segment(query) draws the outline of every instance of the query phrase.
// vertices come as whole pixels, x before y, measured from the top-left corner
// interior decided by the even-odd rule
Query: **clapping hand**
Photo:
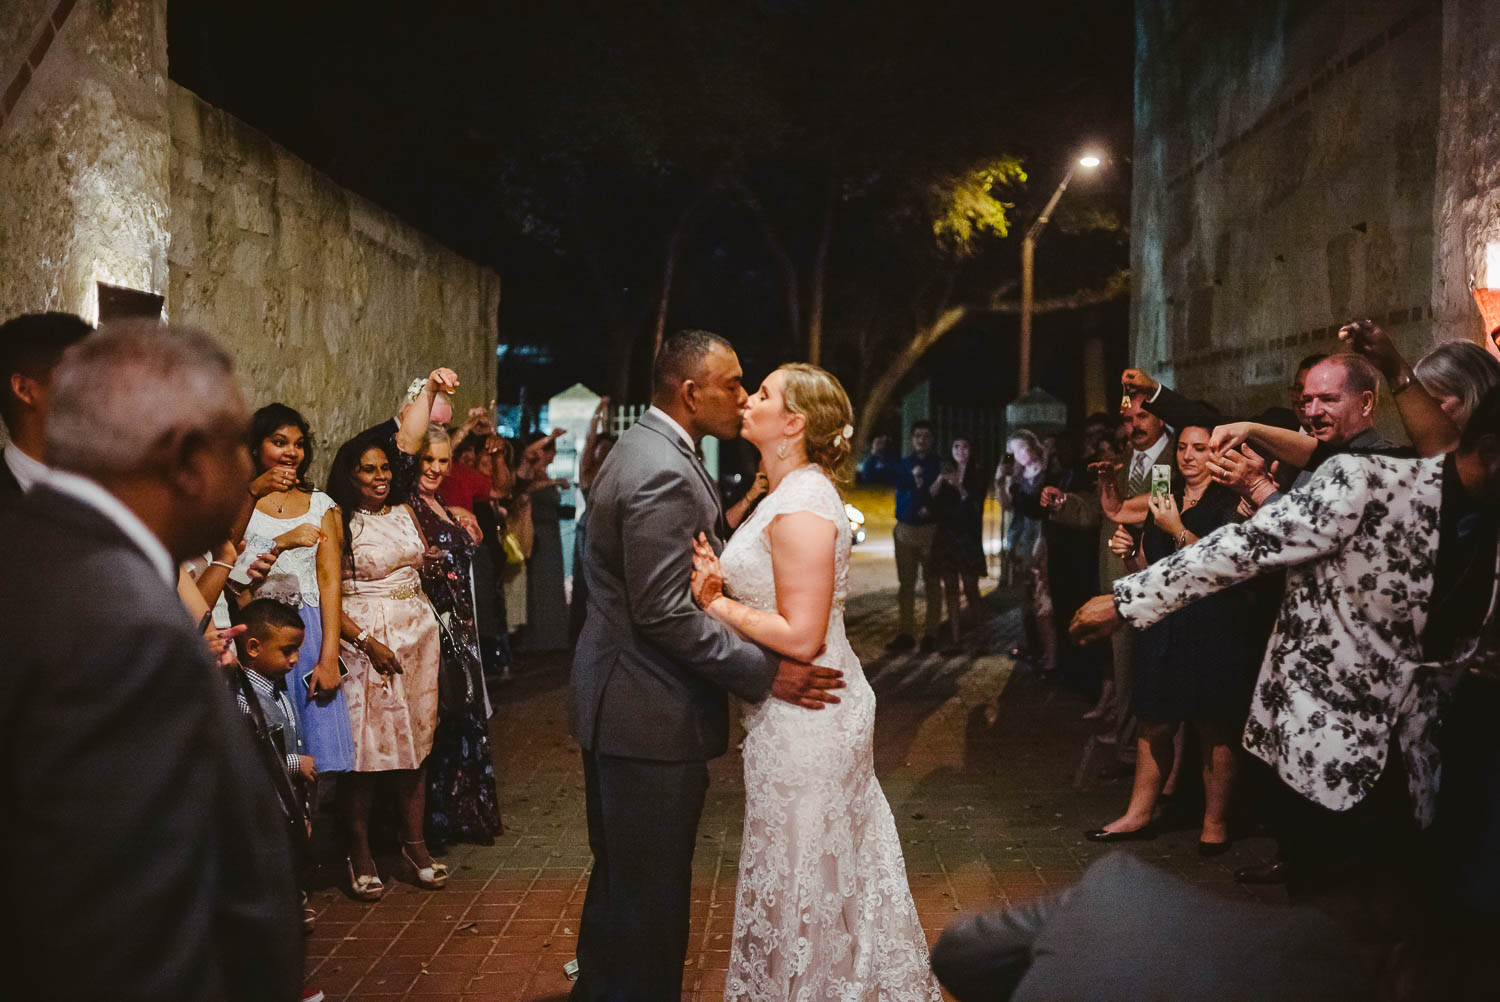
[[[1122,387],[1126,393],[1132,395],[1141,394],[1149,396],[1159,389],[1160,384],[1144,371],[1136,368],[1128,368],[1122,373],[1121,382]]]
[[[458,376],[454,370],[444,367],[439,367],[431,372],[427,381],[427,390],[435,395],[439,393],[452,394],[460,385]]]
[[[1108,542],[1108,547],[1114,555],[1123,558],[1133,556],[1137,549],[1137,545],[1134,536],[1122,525],[1117,525]]]
[[[1042,489],[1039,498],[1039,503],[1042,508],[1050,510],[1061,506],[1067,498],[1066,492],[1055,486],[1047,486]]]
[[[305,523],[285,532],[276,539],[276,544],[282,551],[296,548],[317,546],[323,537],[317,525]]]
[[[1352,351],[1364,357],[1393,384],[1398,381],[1405,361],[1387,334],[1372,320],[1362,319],[1352,321],[1341,328],[1338,333],[1339,339],[1349,346]]]
[[[704,533],[700,532],[693,544],[693,570],[691,580],[692,595],[699,606],[707,610],[712,603],[723,595],[723,583],[722,570],[718,556],[708,542]]]
[[[1122,621],[1115,607],[1113,595],[1102,595],[1091,599],[1082,606],[1073,617],[1069,629],[1070,635],[1078,644],[1086,644],[1106,638],[1120,626]]]
[[[227,668],[237,662],[237,652],[232,639],[245,632],[247,628],[244,624],[237,625],[226,628],[220,628],[210,624],[204,633],[211,653],[219,666]]]
[[[467,532],[471,540],[477,544],[482,542],[483,538],[481,529],[475,515],[467,509],[459,508],[453,508],[450,512],[455,521]]]
[[[1276,466],[1274,462],[1268,467],[1264,460],[1247,444],[1237,449],[1230,449],[1211,457],[1206,464],[1214,480],[1244,497],[1250,496],[1254,491],[1268,484]]]
[[[249,488],[250,493],[257,498],[261,498],[272,492],[290,490],[298,484],[298,476],[296,471],[284,466],[278,465],[267,469],[251,481]]]

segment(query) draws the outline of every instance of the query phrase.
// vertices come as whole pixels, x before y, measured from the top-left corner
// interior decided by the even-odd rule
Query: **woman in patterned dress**
[[[438,849],[455,840],[489,845],[502,829],[488,724],[490,712],[475,621],[470,560],[482,538],[475,516],[467,510],[442,506],[437,496],[450,467],[453,451],[442,427],[432,426],[423,449],[416,497],[411,501],[417,522],[428,544],[441,551],[441,558],[423,563],[422,584],[442,627],[442,652],[439,718],[427,767],[426,832],[430,848]]]
[[[411,507],[392,495],[391,465],[379,438],[364,433],[341,446],[330,471],[329,490],[342,509],[338,543],[343,553],[342,655],[350,673],[344,685],[354,743],[353,772],[341,783],[342,811],[348,834],[350,890],[359,900],[376,900],[385,892],[369,844],[369,821],[377,773],[390,773],[397,795],[403,870],[411,881],[429,889],[441,887],[447,880],[447,868],[432,860],[424,840],[425,796],[424,764],[431,750],[437,721],[440,646],[439,625],[420,585],[423,560],[438,560],[442,554],[426,546]]]

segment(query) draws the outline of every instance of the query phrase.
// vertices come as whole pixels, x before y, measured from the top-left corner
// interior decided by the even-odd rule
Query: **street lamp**
[[[1092,170],[1101,164],[1101,156],[1088,152],[1072,163],[1040,214],[1026,232],[1022,244],[1022,275],[1019,356],[1019,394],[1025,395],[1031,388],[1031,352],[1035,243],[1050,219],[1051,215],[1078,168]]]

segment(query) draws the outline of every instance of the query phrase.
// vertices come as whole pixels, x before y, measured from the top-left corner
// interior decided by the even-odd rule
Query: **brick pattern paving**
[[[880,698],[876,740],[877,768],[901,829],[912,890],[930,940],[960,911],[1030,898],[1067,885],[1104,850],[1082,839],[1080,831],[1118,816],[1128,795],[1128,777],[1098,782],[1079,792],[1071,785],[1089,727],[1078,719],[1086,704],[1015,669],[1006,655],[1019,631],[1019,613],[999,594],[987,598],[989,624],[975,650],[962,656],[883,656],[882,645],[894,630],[894,592],[881,590],[854,596],[849,605],[850,635]],[[573,954],[588,865],[580,759],[566,732],[566,659],[526,666],[524,676],[502,694],[494,723],[507,832],[493,847],[458,846],[445,857],[454,875],[446,889],[432,894],[399,882],[374,905],[351,901],[333,883],[313,894],[319,925],[308,941],[308,981],[335,999],[551,1000],[565,998],[569,986],[561,969]],[[716,762],[695,860],[691,947],[686,970],[684,999],[720,999],[727,966],[742,812],[739,756],[732,752]],[[1204,860],[1195,854],[1196,829],[1190,826],[1128,849],[1200,884],[1234,895],[1284,901],[1278,888],[1243,889],[1232,882],[1232,869],[1267,856],[1267,839],[1244,840],[1222,858]]]

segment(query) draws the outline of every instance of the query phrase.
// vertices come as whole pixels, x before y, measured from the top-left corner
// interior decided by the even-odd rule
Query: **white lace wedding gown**
[[[769,543],[763,532],[777,515],[807,510],[837,525],[833,606],[826,636],[827,650],[816,663],[842,669],[846,688],[838,691],[841,702],[812,712],[772,698],[743,707],[747,736],[743,747],[746,805],[726,999],[787,1002],[928,1002],[941,996],[930,970],[927,946],[909,888],[894,818],[873,771],[874,694],[845,635],[843,607],[848,587],[850,533],[839,492],[818,467],[808,466],[789,473],[731,538],[720,559],[728,595],[758,610],[777,609]]]

